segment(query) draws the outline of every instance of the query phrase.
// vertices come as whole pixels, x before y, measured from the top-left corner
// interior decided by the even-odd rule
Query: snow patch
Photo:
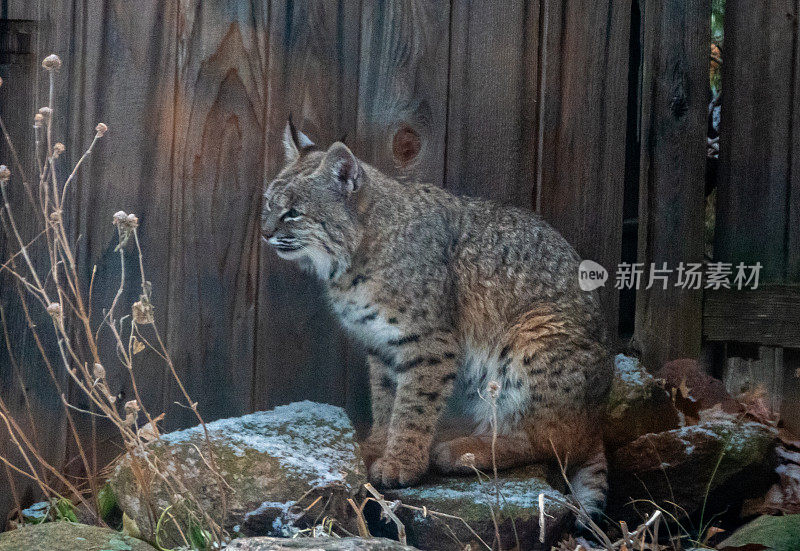
[[[644,386],[652,382],[654,379],[650,374],[646,372],[640,364],[638,359],[633,357],[627,356],[623,354],[618,354],[614,359],[616,370],[616,375],[620,380],[626,384],[636,386]]]
[[[344,411],[339,407],[307,401],[277,407],[273,410],[212,422],[206,425],[212,440],[219,439],[235,456],[242,457],[249,452],[264,454],[277,459],[281,466],[306,478],[311,486],[321,486],[339,482],[357,460],[353,444],[354,430]],[[202,427],[197,426],[163,435],[162,440],[168,444],[184,443],[203,437]]]
[[[449,501],[462,501],[489,506],[495,506],[495,496],[493,483],[482,483],[476,481],[459,483],[448,482],[446,486],[425,486],[400,490],[395,492],[401,499],[406,497],[430,502],[431,508],[436,502]],[[534,479],[521,481],[500,480],[500,492],[503,497],[503,505],[538,511],[538,497],[540,493],[544,494],[546,501],[551,501],[555,505],[556,500],[564,501],[566,496],[544,484],[537,484]]]

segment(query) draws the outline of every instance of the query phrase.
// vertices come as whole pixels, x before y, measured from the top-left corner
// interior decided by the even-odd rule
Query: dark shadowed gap
[[[623,225],[621,262],[632,263],[637,262],[638,238],[638,216],[640,161],[641,81],[642,52],[641,35],[641,12],[639,0],[631,0],[631,27],[629,43],[630,58],[628,76],[627,118],[625,162],[625,176],[623,206]],[[633,335],[634,329],[636,302],[636,289],[622,289],[619,298],[619,338],[628,339]],[[607,265],[609,272],[609,286],[614,284],[613,278],[616,267]]]

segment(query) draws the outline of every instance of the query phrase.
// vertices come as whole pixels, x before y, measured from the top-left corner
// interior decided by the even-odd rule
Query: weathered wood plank
[[[447,117],[448,61],[449,47],[449,1],[394,0],[390,2],[367,3],[362,14],[358,127],[357,142],[360,153],[369,162],[391,175],[402,178],[422,179],[440,185],[444,177],[445,137]]]
[[[800,402],[800,350],[794,349],[785,349],[783,352],[784,376],[782,390],[782,401],[780,415],[783,424],[791,433],[796,434],[800,433],[800,408],[797,407]]]
[[[800,348],[800,285],[767,285],[754,290],[729,290],[707,291],[704,298],[703,319],[703,335],[706,339],[716,341],[733,341],[759,343],[764,345]]]
[[[780,412],[784,394],[783,387],[785,371],[784,360],[784,349],[779,347],[758,346],[758,358],[728,357],[723,374],[723,380],[726,389],[730,395],[736,397],[746,392],[761,389],[766,392],[766,400],[771,412],[776,413]]]
[[[284,163],[281,136],[290,112],[300,128],[319,144],[326,146],[348,133],[351,138],[356,135],[359,70],[360,2],[349,0],[334,2],[313,0],[293,3],[274,2],[270,3],[268,88],[266,123],[266,163],[259,190],[264,178],[272,178]],[[291,263],[279,259],[269,247],[262,245],[261,256],[252,405],[253,409],[262,409],[301,399],[309,399],[341,405],[358,403],[348,399],[348,372],[364,373],[364,357],[349,345],[328,307],[320,286],[313,276],[303,273]]]
[[[794,78],[792,85],[794,104],[792,111],[792,136],[790,153],[792,161],[791,170],[791,179],[789,185],[789,195],[787,241],[786,249],[787,253],[786,281],[800,283],[800,108],[796,105],[800,99],[800,29],[795,25]],[[797,0],[795,6],[795,18],[800,17],[800,0]]]
[[[792,90],[792,64],[798,6],[796,0],[767,0],[762,2],[731,2],[726,6],[725,23],[726,30],[724,59],[720,167],[717,202],[717,220],[714,255],[719,260],[750,263],[761,262],[763,266],[762,277],[764,281],[782,281],[787,272],[786,253],[788,183],[790,162],[792,113],[798,92]]]
[[[681,263],[702,262],[704,250],[704,187],[705,177],[708,88],[708,57],[710,0],[672,0],[665,2],[655,0],[643,2],[643,60],[639,205],[638,262],[644,263],[648,275],[652,267],[674,269]],[[643,277],[644,285],[636,293],[635,338],[642,350],[645,364],[655,370],[667,361],[683,357],[697,357],[701,352],[702,290],[689,290],[674,286],[674,279],[665,289],[657,282],[647,290],[648,278]]]
[[[40,19],[43,9],[41,0],[5,0],[0,5],[0,20],[24,20],[35,21]]]
[[[58,392],[46,371],[26,320],[18,292],[21,288],[9,273],[3,270],[0,274],[0,304],[5,325],[0,321],[0,397],[31,441],[39,446],[45,459],[58,466],[62,465],[65,447],[65,419]],[[0,113],[20,156],[20,160],[29,179],[35,177],[34,144],[32,122],[36,109],[35,96],[36,77],[39,65],[35,48],[38,27],[34,22],[0,21],[0,32],[4,39],[0,48],[0,77],[4,80],[0,92]],[[6,164],[13,172],[7,188],[10,203],[22,238],[26,243],[36,235],[41,220],[25,194],[20,172],[4,139],[0,138],[0,164]],[[14,505],[12,489],[23,502],[39,493],[35,483],[20,476],[14,476],[6,483],[7,469],[0,467],[0,531],[4,528],[6,516]],[[0,207],[0,264],[4,263],[19,250],[19,243],[7,232],[7,213]],[[0,454],[17,465],[25,464],[6,431],[5,423],[0,422]],[[34,322],[46,331],[50,324],[47,316],[34,300],[30,300]],[[47,259],[46,248],[35,244],[27,250],[36,263]],[[23,262],[16,262],[19,273],[28,274]],[[11,344],[9,352],[6,341],[6,331]],[[60,377],[58,382],[66,387],[64,378]]]
[[[530,161],[536,152],[526,146],[536,134],[535,124],[529,119],[537,98],[530,95],[537,88],[528,84],[528,79],[536,73],[538,61],[537,52],[539,24],[538,2],[515,1],[499,3],[458,0],[452,3],[450,50],[450,69],[445,176],[444,184],[447,189],[460,194],[486,197],[532,209],[535,181],[531,176]]]
[[[630,3],[619,0],[548,0],[543,3],[540,95],[539,148],[537,166],[537,210],[573,244],[582,257],[592,259],[613,272],[620,260],[622,228],[622,200],[624,192],[629,34],[631,9]],[[616,336],[619,292],[609,283],[600,292],[611,335]]]
[[[154,298],[158,321],[165,326],[167,263],[168,252],[163,246],[164,220],[168,220],[169,190],[161,183],[168,180],[172,120],[175,12],[167,3],[137,8],[121,2],[98,2],[87,0],[79,3],[67,2],[38,3],[39,24],[43,30],[37,55],[39,60],[50,53],[58,53],[65,65],[57,75],[55,140],[65,142],[67,152],[57,163],[62,181],[94,137],[97,122],[106,122],[111,130],[98,145],[66,196],[65,218],[76,252],[80,276],[86,292],[93,267],[97,266],[92,304],[93,326],[97,327],[115,294],[120,280],[119,256],[113,251],[118,239],[110,217],[119,209],[138,214],[146,269],[156,288]],[[102,467],[119,453],[117,430],[108,424],[76,412],[72,413],[93,471]],[[140,394],[147,407],[156,414],[164,410],[166,370],[155,354],[149,351],[138,354],[135,371]],[[123,401],[135,397],[129,374],[118,362],[113,339],[107,331],[101,334],[100,351],[112,392],[121,394]],[[130,246],[126,266],[126,291],[121,298],[117,317],[127,315],[140,292],[136,254]],[[71,474],[83,476],[83,465],[77,458],[77,445],[68,431],[61,429],[67,445],[64,460]],[[91,409],[87,398],[70,384],[66,397],[81,409]],[[39,70],[38,106],[47,103],[46,74]],[[73,339],[79,349],[85,341],[76,328]],[[52,344],[52,334],[42,336]]]
[[[447,128],[447,108],[450,4],[447,0],[395,0],[390,2],[364,3],[361,23],[358,104],[358,117],[355,144],[356,152],[364,159],[388,174],[401,179],[422,180],[442,186],[444,175],[445,151],[445,135]],[[360,421],[368,410],[368,370],[358,357],[348,355],[347,405]]]
[[[200,400],[200,411],[208,419],[242,414],[250,410],[254,359],[256,311],[259,280],[259,241],[257,225],[264,168],[264,156],[267,53],[267,6],[262,2],[240,2],[224,6],[198,1],[182,3],[179,11],[177,75],[169,250],[169,345],[179,373],[192,396]],[[174,401],[181,398],[173,384],[170,396]],[[187,422],[193,421],[190,412],[184,411]]]

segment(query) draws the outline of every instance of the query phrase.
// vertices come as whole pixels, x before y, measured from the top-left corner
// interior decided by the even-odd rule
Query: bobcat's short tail
[[[598,517],[604,510],[608,488],[607,473],[607,461],[604,447],[601,443],[596,453],[590,456],[588,460],[573,473],[570,479],[573,497],[580,503],[582,507],[591,517]]]

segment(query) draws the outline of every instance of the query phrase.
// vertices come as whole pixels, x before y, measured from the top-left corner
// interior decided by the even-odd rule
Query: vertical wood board
[[[573,244],[581,256],[598,262],[612,274],[620,260],[622,231],[622,204],[624,193],[629,38],[631,9],[629,3],[619,0],[544,0],[542,18],[540,109],[537,179],[537,210]],[[601,291],[601,298],[611,335],[615,335],[617,326],[618,291],[613,289],[613,277]]]
[[[676,270],[680,263],[699,263],[703,261],[704,207],[708,89],[709,0],[693,0],[689,2],[672,0],[665,2],[643,2],[644,30],[644,51],[639,208],[639,244],[638,261],[645,264],[644,286],[637,291],[636,330],[635,337],[642,350],[645,363],[650,369],[657,369],[667,361],[684,357],[698,357],[700,352],[702,315],[702,290],[685,290],[674,285],[677,280],[675,272],[670,273],[666,290],[656,279],[652,288],[647,289],[652,265],[657,269]]]

